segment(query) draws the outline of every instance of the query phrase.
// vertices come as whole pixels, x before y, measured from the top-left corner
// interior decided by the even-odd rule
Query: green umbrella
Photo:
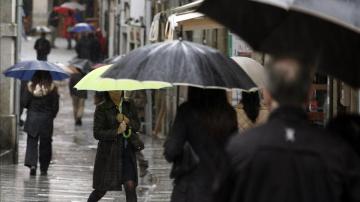
[[[159,89],[163,88],[172,87],[171,83],[156,81],[142,81],[144,82],[128,79],[118,79],[118,80],[107,78],[102,78],[101,75],[113,65],[103,66],[98,68],[94,70],[89,73],[75,85],[75,88],[79,90],[83,90],[106,91],[113,91],[120,90],[131,91],[135,90],[154,89]]]

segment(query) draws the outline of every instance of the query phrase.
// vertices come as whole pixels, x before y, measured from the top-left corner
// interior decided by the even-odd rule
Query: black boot
[[[47,176],[47,171],[46,170],[42,170],[41,172],[41,176]]]
[[[31,166],[30,169],[30,176],[36,176],[36,166]]]
[[[75,125],[77,126],[81,126],[82,125],[82,121],[81,118],[77,118],[79,119],[76,119]]]
[[[106,191],[104,191],[94,190],[90,195],[88,199],[88,202],[96,202],[100,200],[106,193]]]

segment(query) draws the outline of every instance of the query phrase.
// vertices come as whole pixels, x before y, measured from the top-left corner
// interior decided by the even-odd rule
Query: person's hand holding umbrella
[[[125,122],[127,124],[131,123],[130,122],[129,118],[125,115],[120,113],[117,115],[117,119],[119,123]]]
[[[123,134],[127,129],[127,123],[126,125],[125,121],[123,121],[119,124],[118,131],[117,130],[118,134],[123,135]]]

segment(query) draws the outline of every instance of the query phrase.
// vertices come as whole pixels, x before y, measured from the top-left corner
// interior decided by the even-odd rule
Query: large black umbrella
[[[355,87],[360,87],[360,44],[360,1],[356,0],[244,0],[205,0],[199,10],[228,27],[246,41],[256,50],[262,51],[274,54],[295,53],[300,53],[304,58],[316,60],[320,71],[336,77]]]
[[[119,62],[120,60],[121,59],[125,56],[123,55],[118,55],[116,56],[115,56],[108,58],[102,61],[104,62],[101,63],[106,64],[113,64]]]
[[[153,44],[142,47],[131,52],[114,65],[102,75],[102,77],[120,80],[152,81],[168,83],[172,85],[185,85],[209,88],[239,89],[250,90],[256,86],[246,73],[232,60],[214,49],[200,44],[184,41],[174,41],[170,42],[166,42]]]

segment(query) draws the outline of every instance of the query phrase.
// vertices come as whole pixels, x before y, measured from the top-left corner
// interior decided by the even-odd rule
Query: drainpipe
[[[109,5],[109,28],[108,32],[109,36],[108,35],[109,43],[109,52],[108,50],[109,57],[113,57],[114,55],[114,48],[115,36],[114,38],[115,30],[115,11],[116,7],[115,6],[115,2],[114,0],[110,0]]]
[[[16,44],[15,63],[20,62],[21,58],[21,46],[22,42],[23,24],[23,19],[22,21],[23,15],[23,0],[16,0],[16,15],[17,29]],[[20,81],[16,80],[15,79],[14,94],[14,111],[17,116],[16,121],[17,125],[18,125],[20,117]],[[19,132],[17,127],[15,125],[15,132],[16,130],[15,139],[15,145],[13,158],[13,162],[16,163],[18,162],[18,136]]]

